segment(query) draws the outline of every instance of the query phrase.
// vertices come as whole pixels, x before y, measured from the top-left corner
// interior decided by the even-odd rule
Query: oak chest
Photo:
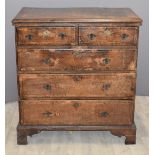
[[[59,9],[37,8],[23,8],[13,20],[16,34],[17,75],[19,98],[19,123],[17,127],[17,144],[27,144],[27,136],[35,134],[41,131],[64,130],[109,131],[114,135],[126,137],[125,144],[134,144],[136,141],[136,128],[134,122],[135,92],[136,86],[136,73],[137,63],[138,41],[139,27],[143,21],[130,9],[126,8],[63,8]]]

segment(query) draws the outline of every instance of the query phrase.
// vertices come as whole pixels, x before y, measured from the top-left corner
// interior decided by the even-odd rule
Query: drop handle
[[[104,85],[103,83],[102,89],[104,90],[108,90],[111,86],[111,84],[109,83],[105,83]]]
[[[122,35],[121,33],[121,38],[122,40],[126,40],[129,36],[128,34],[123,33]]]
[[[51,62],[50,58],[46,58],[41,61],[45,64],[50,64]]]
[[[63,39],[67,36],[66,33],[62,32],[61,33],[60,32],[58,36],[62,39]]]
[[[46,117],[51,117],[55,115],[51,112],[47,111],[41,114]]]
[[[103,111],[105,112],[100,112],[100,116],[103,117],[107,117],[109,114],[110,113]]]
[[[102,62],[104,63],[102,64],[106,64],[105,65],[110,63],[111,59],[109,58],[103,58]]]
[[[92,40],[96,38],[96,35],[92,33],[87,35],[90,40]]]
[[[32,34],[29,34],[24,37],[28,39],[28,40],[32,40],[33,36]]]
[[[50,84],[46,84],[42,86],[44,87],[43,88],[48,91],[50,91],[52,88]]]

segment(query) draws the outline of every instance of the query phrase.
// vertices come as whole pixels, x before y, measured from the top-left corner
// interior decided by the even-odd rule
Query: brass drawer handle
[[[103,64],[105,64],[105,65],[110,63],[111,59],[109,58],[104,58],[103,60]]]
[[[51,117],[55,115],[51,112],[47,111],[41,114],[46,117]]]
[[[62,39],[63,39],[67,36],[66,33],[62,32],[61,33],[60,32],[58,36]]]
[[[91,33],[92,34],[89,34],[87,35],[90,40],[92,40],[96,38],[96,35]]]
[[[51,62],[50,58],[46,58],[41,61],[45,64],[50,64]]]
[[[126,40],[129,36],[130,35],[123,33],[125,34],[121,34],[121,38],[122,40]]]
[[[32,34],[29,34],[24,37],[28,39],[28,40],[32,40],[33,36]]]
[[[109,83],[105,83],[104,85],[103,83],[102,89],[104,90],[108,90],[111,86],[111,84]]]
[[[50,84],[46,84],[42,87],[48,91],[52,89],[50,88],[52,88]]]
[[[100,116],[102,117],[106,117],[110,114],[107,112],[100,112]]]

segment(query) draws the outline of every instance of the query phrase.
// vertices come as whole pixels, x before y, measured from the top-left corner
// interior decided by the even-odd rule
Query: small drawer
[[[97,74],[93,73],[89,74],[19,74],[20,96],[21,98],[40,97],[55,97],[53,98],[60,97],[69,97],[73,98],[88,97],[99,97],[104,98],[102,97],[109,98],[107,97],[122,98],[133,97],[135,94],[135,80],[136,76],[135,73],[101,73],[103,74],[96,73]]]
[[[69,49],[62,50],[54,49],[29,49],[17,48],[18,60],[18,70],[21,71],[42,71],[55,73],[56,72],[78,72],[85,71],[89,72],[94,71],[104,71],[109,70],[113,71],[124,70],[136,70],[136,61],[137,51],[135,50],[128,50],[130,49],[125,50],[121,49],[101,50],[94,49],[90,50],[87,49],[83,50],[73,49],[75,50]]]
[[[24,100],[20,102],[21,115],[20,123],[23,125],[131,125],[133,122],[133,117],[134,105],[133,101],[127,100]]]
[[[102,45],[106,46],[107,45],[115,46],[120,45],[118,46],[136,45],[137,43],[137,39],[138,29],[135,27],[80,27],[79,30],[79,44],[82,45],[90,45],[90,46],[94,45],[98,46]]]
[[[17,28],[17,41],[18,45],[75,45],[75,27],[19,27],[21,28]]]

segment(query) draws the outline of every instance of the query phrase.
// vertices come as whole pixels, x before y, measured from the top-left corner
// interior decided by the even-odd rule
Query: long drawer
[[[133,110],[134,106],[133,101],[127,100],[24,100],[20,102],[21,117],[20,122],[23,125],[129,125],[133,123]]]
[[[135,80],[136,76],[135,73],[109,73],[97,74],[93,73],[91,74],[86,74],[82,73],[84,74],[21,74],[19,75],[20,95],[21,98],[38,97],[76,97],[74,98],[83,97],[122,97],[120,98],[127,97],[133,97],[135,93]]]
[[[21,27],[17,28],[17,41],[18,45],[75,45],[75,27]]]
[[[114,49],[104,50],[90,49],[92,50],[84,49],[63,49],[65,50],[59,49],[45,49],[25,48],[17,48],[18,60],[18,70],[21,71],[36,71],[57,72],[61,72],[92,71],[99,71],[112,70],[110,71],[117,70],[136,70],[136,60],[137,52],[136,50],[122,49]]]
[[[89,46],[98,45],[96,46],[105,45],[103,46],[111,45],[111,46],[115,45],[126,46],[131,45],[135,45],[137,44],[138,36],[138,31],[137,27],[97,27],[94,26],[90,27],[80,27],[79,30],[79,39],[80,45],[91,45]]]

